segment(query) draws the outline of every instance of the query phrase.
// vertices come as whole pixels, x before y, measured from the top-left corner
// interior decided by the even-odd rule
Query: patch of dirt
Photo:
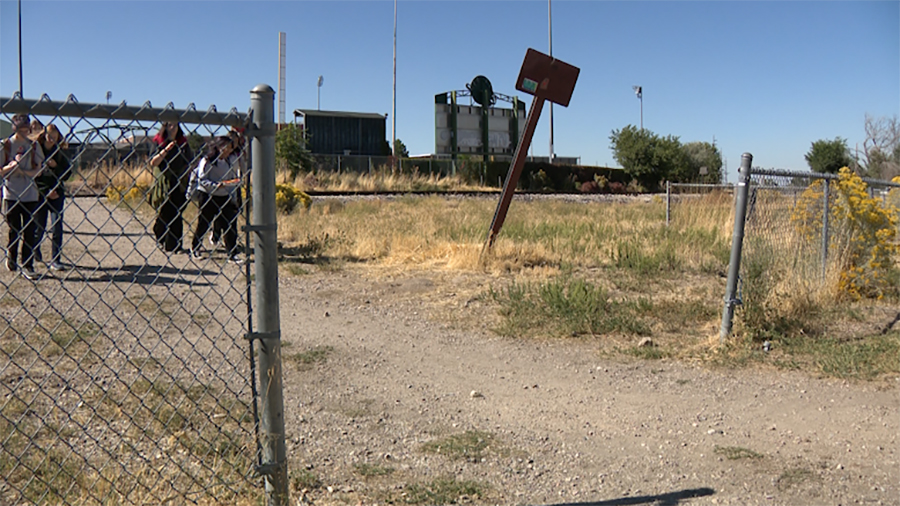
[[[291,492],[300,504],[383,504],[388,498],[402,503],[411,484],[427,484],[446,477],[483,484],[482,494],[461,501],[488,504],[732,504],[737,505],[900,504],[899,377],[869,384],[816,378],[797,372],[753,369],[727,370],[675,361],[611,359],[604,348],[612,338],[548,340],[503,338],[489,331],[498,320],[493,308],[484,296],[490,285],[501,286],[506,280],[473,273],[388,270],[349,265],[337,272],[317,271],[296,277],[283,268],[280,279],[281,323],[285,355],[331,346],[327,359],[306,367],[284,363],[284,391],[289,463],[292,476],[300,472],[317,476],[321,486]],[[488,434],[487,446],[476,459],[457,459],[427,450],[430,444],[468,433]],[[710,329],[684,329],[688,332],[708,333]]]

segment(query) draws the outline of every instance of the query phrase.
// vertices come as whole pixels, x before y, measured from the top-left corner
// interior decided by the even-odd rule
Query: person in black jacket
[[[71,176],[70,163],[62,151],[66,146],[65,140],[56,125],[51,123],[35,136],[45,155],[44,169],[35,180],[40,194],[39,202],[35,217],[34,259],[39,262],[43,261],[40,246],[46,231],[48,216],[51,224],[51,260],[48,266],[51,270],[62,271],[67,269],[61,261],[63,238],[63,215],[65,199],[65,189],[64,182]]]
[[[153,229],[159,246],[165,251],[171,253],[182,253],[186,251],[182,248],[183,225],[183,213],[186,203],[185,193],[190,172],[190,166],[193,156],[185,136],[178,123],[165,122],[158,133],[153,139],[157,146],[157,151],[150,159],[150,165],[155,168],[155,186],[151,196],[151,203],[157,210],[158,214]]]

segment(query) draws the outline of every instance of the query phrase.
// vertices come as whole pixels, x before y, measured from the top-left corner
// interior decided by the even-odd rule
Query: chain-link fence
[[[186,109],[81,104],[73,98],[57,103],[45,96],[39,101],[2,97],[2,118],[17,127],[26,113],[34,128],[18,130],[3,146],[4,222],[0,228],[5,247],[0,285],[0,504],[174,504],[213,502],[233,504],[252,493],[261,460],[257,443],[253,352],[250,322],[250,270],[247,232],[239,232],[249,218],[247,114]]]
[[[731,328],[729,309],[743,303],[745,318],[764,326],[778,326],[777,316],[823,300],[858,299],[877,300],[898,295],[897,262],[900,214],[900,184],[858,177],[847,169],[838,174],[825,174],[751,168],[747,165],[742,171],[738,188],[735,233],[726,299],[726,309],[723,315],[722,338],[726,337]]]

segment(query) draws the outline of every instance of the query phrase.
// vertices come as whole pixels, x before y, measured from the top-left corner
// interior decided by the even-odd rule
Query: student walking
[[[40,247],[46,231],[48,216],[50,220],[51,246],[51,259],[48,266],[51,270],[58,271],[67,270],[61,260],[63,237],[63,214],[65,199],[65,188],[64,183],[70,176],[70,163],[63,152],[66,146],[65,140],[56,126],[51,123],[35,136],[45,156],[45,168],[35,180],[40,196],[35,219],[35,243],[34,257],[39,262],[43,261],[42,253]]]
[[[203,237],[210,229],[211,225],[221,233],[229,260],[238,264],[242,263],[237,250],[237,222],[239,211],[237,198],[240,188],[239,162],[231,137],[217,137],[210,142],[206,153],[192,173],[186,198],[198,197],[199,213],[191,247],[192,258],[201,258],[200,250]]]
[[[158,245],[165,251],[171,253],[185,252],[182,247],[183,225],[182,214],[186,204],[185,196],[187,181],[190,176],[189,169],[193,156],[185,136],[178,123],[166,121],[153,139],[159,149],[150,159],[150,165],[155,168],[154,172],[155,180],[150,202],[157,210],[158,214],[153,229]]]
[[[41,173],[44,155],[40,145],[28,137],[30,130],[28,115],[15,115],[11,120],[16,132],[9,138],[3,140],[0,152],[0,175],[2,179],[2,209],[9,228],[6,266],[9,271],[14,272],[18,270],[19,246],[21,242],[22,274],[30,280],[38,279],[34,269],[34,261],[33,252],[36,222],[34,216],[39,198],[39,194],[34,178]]]

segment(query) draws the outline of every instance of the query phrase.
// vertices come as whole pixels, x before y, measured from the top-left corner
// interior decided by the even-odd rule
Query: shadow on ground
[[[705,488],[689,489],[663,494],[619,498],[597,502],[563,503],[547,506],[620,506],[650,504],[657,506],[678,506],[683,500],[712,495],[716,493],[713,489],[704,487]]]

